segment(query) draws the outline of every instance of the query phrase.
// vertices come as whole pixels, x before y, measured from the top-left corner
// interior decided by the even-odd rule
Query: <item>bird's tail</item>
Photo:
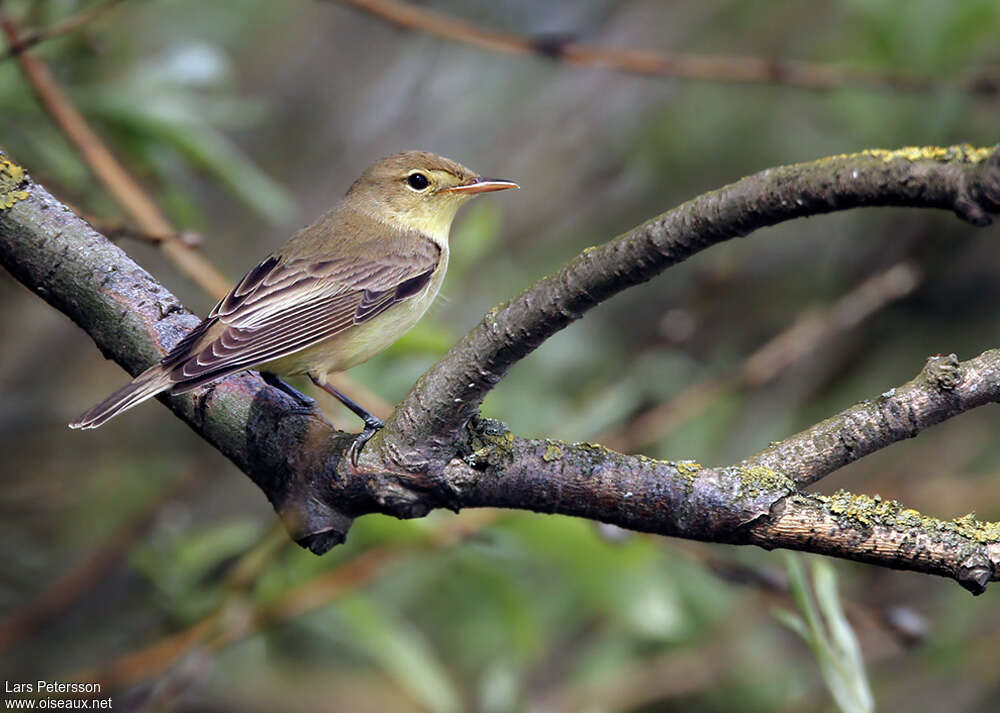
[[[142,402],[171,387],[172,382],[168,374],[157,364],[139,375],[131,382],[86,412],[77,420],[68,425],[73,429],[91,429],[99,427],[118,414]]]

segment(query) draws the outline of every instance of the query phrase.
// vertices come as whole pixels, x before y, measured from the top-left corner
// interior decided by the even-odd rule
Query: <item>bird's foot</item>
[[[316,401],[312,398],[304,394],[282,380],[276,375],[270,372],[260,372],[262,379],[269,385],[279,390],[297,402],[300,406],[310,409],[315,409],[317,405]]]
[[[364,421],[365,424],[364,428],[352,442],[348,449],[347,454],[352,467],[357,471],[358,463],[358,457],[362,448],[372,437],[376,432],[384,428],[385,424],[381,419],[368,414]]]

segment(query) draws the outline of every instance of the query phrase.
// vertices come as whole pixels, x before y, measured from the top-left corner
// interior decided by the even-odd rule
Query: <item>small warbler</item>
[[[416,323],[434,300],[444,279],[448,262],[450,226],[460,206],[477,194],[519,187],[512,181],[482,178],[458,163],[427,152],[412,151],[392,155],[374,163],[356,180],[340,203],[248,272],[199,324],[160,361],[69,425],[75,429],[96,428],[120,413],[163,391],[178,395],[245,369],[258,369],[268,382],[306,404],[312,401],[279,380],[276,375],[307,375],[315,384],[333,395],[364,420],[365,427],[350,451],[353,460],[362,444],[384,424],[326,382],[328,375],[362,363],[388,347]]]

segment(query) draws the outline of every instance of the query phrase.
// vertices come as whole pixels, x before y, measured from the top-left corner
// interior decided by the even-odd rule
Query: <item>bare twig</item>
[[[141,187],[117,160],[70,100],[44,63],[27,49],[15,55],[24,74],[40,103],[82,157],[95,176],[102,182],[114,198],[146,234],[166,236],[160,244],[162,249],[184,274],[217,299],[228,293],[230,283],[208,260],[176,237],[176,231]],[[11,18],[0,7],[0,27],[12,47],[18,47],[22,40],[20,30]]]
[[[15,56],[43,42],[72,33],[92,22],[125,0],[104,0],[104,1],[87,8],[47,28],[23,32],[16,43],[12,41],[7,50],[0,54],[0,62]]]
[[[401,0],[335,0],[341,4],[353,7],[406,30],[417,31],[484,50],[509,54],[534,56],[574,66],[604,68],[635,75],[734,83],[780,84],[809,90],[824,91],[840,88],[926,92],[948,89],[994,97],[1000,90],[1000,80],[984,76],[960,78],[947,81],[907,75],[872,72],[854,68],[811,62],[750,57],[718,56],[660,52],[625,48],[606,48],[577,42],[567,35],[545,35],[533,37],[484,28],[458,18]]]
[[[174,239],[179,240],[189,247],[194,248],[200,247],[204,242],[202,234],[192,231],[183,231],[178,233],[160,234],[147,232],[122,221],[105,219],[90,215],[84,215],[85,219],[107,238],[114,241],[121,239],[127,239],[156,245]]]
[[[113,198],[138,224],[140,230],[133,232],[123,226],[119,235],[156,242],[167,257],[188,277],[216,300],[228,293],[231,283],[211,262],[195,249],[193,233],[176,231],[153,200],[117,160],[62,89],[43,62],[25,48],[16,55],[24,74],[42,105],[92,171],[104,184]],[[349,396],[364,395],[363,402],[376,415],[390,413],[391,407],[384,399],[369,391],[362,389],[345,375],[341,375],[339,388]],[[13,47],[23,40],[20,30],[0,6],[0,27]]]

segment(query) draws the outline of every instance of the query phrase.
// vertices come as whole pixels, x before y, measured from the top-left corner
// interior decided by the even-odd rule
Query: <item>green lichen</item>
[[[542,457],[543,461],[550,462],[562,459],[564,452],[563,447],[549,442]]]
[[[825,502],[829,511],[833,514],[839,516],[865,528],[873,527],[877,525],[890,526],[898,522],[898,517],[903,508],[899,503],[893,500],[883,500],[880,495],[854,494],[844,490],[839,490],[831,496],[820,496],[821,500]]]
[[[24,169],[20,166],[11,162],[5,158],[0,157],[0,210],[5,210],[10,208],[16,203],[27,198],[30,193],[20,187],[26,182],[26,175]]]
[[[643,464],[656,462],[649,458],[639,455],[625,455],[599,444],[583,442],[570,444],[559,444],[563,451],[562,457],[578,470],[583,478],[589,478],[601,472],[608,470],[625,470],[635,468],[637,462]]]
[[[676,462],[674,465],[677,471],[678,475],[688,480],[693,480],[697,474],[703,467],[702,465],[692,460]]]
[[[942,539],[954,535],[983,544],[1000,542],[1000,522],[986,522],[977,520],[973,513],[948,521],[924,515],[914,509],[905,507],[895,500],[885,500],[877,495],[855,494],[841,490],[830,496],[815,496],[830,513],[843,520],[848,525],[867,529],[878,526],[901,530],[916,529],[937,539]]]
[[[947,146],[909,146],[891,150],[879,149],[867,149],[856,153],[833,155],[820,160],[824,161],[849,159],[863,157],[877,158],[887,163],[899,159],[913,162],[918,161],[956,162],[971,164],[977,164],[989,158],[994,152],[994,147],[974,147],[968,144]]]
[[[893,150],[870,149],[861,153],[867,155],[882,159],[885,163],[900,158],[910,161],[930,160],[944,162],[978,163],[990,157],[994,151],[993,147],[974,147],[968,144],[962,144],[945,147],[933,146],[911,146]]]
[[[949,523],[955,527],[957,533],[967,538],[972,539],[982,544],[1000,542],[1000,522],[980,521],[976,519],[974,513],[969,513],[953,520]]]
[[[795,483],[788,477],[772,469],[759,465],[754,466],[737,466],[735,472],[740,481],[740,492],[743,497],[756,497],[762,494],[780,491],[792,491],[796,489]]]
[[[472,467],[490,473],[498,473],[514,460],[515,435],[501,422],[492,419],[476,418],[470,424],[470,437],[468,445],[468,452],[463,456],[463,460]]]

